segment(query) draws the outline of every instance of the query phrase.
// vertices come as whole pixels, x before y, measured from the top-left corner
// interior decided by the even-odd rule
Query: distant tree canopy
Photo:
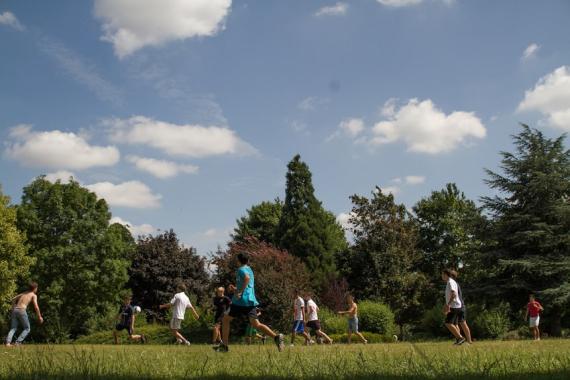
[[[106,202],[74,181],[64,184],[60,182],[52,183],[40,177],[24,188],[21,204],[18,208],[17,219],[18,227],[26,234],[30,255],[36,260],[31,269],[31,277],[40,284],[43,313],[47,323],[37,332],[48,340],[61,340],[87,333],[98,317],[108,315],[110,311],[115,309],[118,298],[118,290],[122,289],[128,279],[127,270],[132,249],[132,243],[119,228],[109,226],[110,214]]]
[[[277,229],[282,215],[283,203],[279,198],[272,202],[265,201],[253,206],[246,211],[246,215],[237,220],[237,225],[232,236],[235,241],[244,242],[247,237],[253,237],[261,241],[269,243],[275,246],[279,246],[277,239]]]
[[[196,253],[194,249],[181,246],[175,231],[171,230],[155,236],[142,236],[138,238],[136,249],[129,272],[129,280],[128,287],[133,291],[133,301],[147,309],[155,309],[158,305],[169,301],[175,292],[178,284],[183,282],[187,287],[187,293],[195,295],[199,301],[205,301],[209,286],[209,277],[206,271],[206,259]]]
[[[10,301],[17,291],[17,286],[18,282],[28,278],[30,265],[33,264],[33,260],[28,254],[27,248],[25,244],[24,234],[19,231],[16,224],[16,208],[10,205],[10,199],[2,193],[0,187],[0,313],[7,311],[10,305]]]
[[[318,287],[322,287],[330,277],[336,277],[335,255],[346,249],[347,243],[343,229],[336,221],[335,216],[324,209],[319,201],[315,198],[311,172],[306,163],[302,162],[298,154],[289,162],[286,178],[286,195],[277,232],[277,240],[281,248],[286,249],[289,253],[302,259],[311,273],[314,280],[313,284]]]
[[[546,138],[540,131],[522,125],[523,131],[514,137],[515,153],[502,152],[501,174],[487,169],[489,187],[501,193],[494,197],[483,197],[484,206],[493,214],[493,237],[496,243],[489,251],[486,282],[489,295],[508,300],[517,309],[524,305],[530,292],[536,292],[547,305],[545,316],[548,320],[552,334],[560,336],[561,320],[570,305],[570,152],[564,148],[565,135],[555,139]]]

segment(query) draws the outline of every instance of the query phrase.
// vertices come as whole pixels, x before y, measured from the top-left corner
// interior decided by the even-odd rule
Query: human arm
[[[35,311],[36,314],[41,325],[44,322],[43,318],[41,314],[40,308],[39,308],[37,300],[37,297],[34,293],[32,300]]]
[[[236,296],[239,300],[242,297],[243,293],[247,287],[250,281],[250,276],[246,273],[244,276],[243,283],[241,289],[238,289],[237,292]]]
[[[199,319],[199,315],[193,305],[189,305],[188,308],[190,308],[196,320]]]

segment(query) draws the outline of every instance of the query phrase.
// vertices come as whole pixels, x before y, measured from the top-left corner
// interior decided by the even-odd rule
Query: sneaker
[[[274,341],[277,347],[279,352],[282,352],[284,348],[285,343],[284,342],[284,338],[283,334],[277,334],[279,335],[275,336]]]
[[[189,346],[192,344],[188,341],[186,341],[185,340],[184,345]]]
[[[455,341],[454,345],[461,345],[465,343],[466,342],[465,338],[459,338],[461,339],[456,339],[456,343]]]
[[[263,345],[264,343],[265,345],[267,338],[267,336],[264,335],[261,340]]]
[[[146,343],[146,339],[145,335],[141,335],[141,343],[144,344]]]
[[[229,352],[229,350],[228,346],[224,344],[220,344],[219,346],[215,347],[213,347],[214,351],[219,352],[225,353]]]
[[[365,345],[368,344],[368,340],[364,340],[366,341],[363,342]]]

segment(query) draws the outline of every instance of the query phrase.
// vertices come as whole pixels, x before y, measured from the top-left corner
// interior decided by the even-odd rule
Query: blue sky
[[[173,228],[185,244],[195,246],[203,255],[223,244],[236,221],[252,204],[284,196],[286,163],[298,152],[311,167],[318,198],[343,221],[351,207],[350,194],[369,194],[376,185],[394,193],[397,200],[409,206],[452,180],[472,199],[489,193],[482,168],[497,168],[499,151],[511,149],[509,134],[517,133],[519,120],[539,127],[551,137],[570,130],[570,1],[361,0],[357,1],[197,0],[113,0],[40,2],[28,0],[0,0],[0,182],[4,191],[17,203],[23,186],[42,173],[53,179],[71,175],[109,201],[114,216],[130,223],[134,233]]]

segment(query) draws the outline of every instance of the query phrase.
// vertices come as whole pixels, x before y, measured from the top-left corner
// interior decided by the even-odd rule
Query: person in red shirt
[[[529,327],[533,335],[534,340],[540,340],[539,321],[540,323],[540,314],[544,309],[540,303],[535,300],[535,296],[531,293],[529,296],[529,301],[527,305],[525,316],[525,320],[529,319]]]

